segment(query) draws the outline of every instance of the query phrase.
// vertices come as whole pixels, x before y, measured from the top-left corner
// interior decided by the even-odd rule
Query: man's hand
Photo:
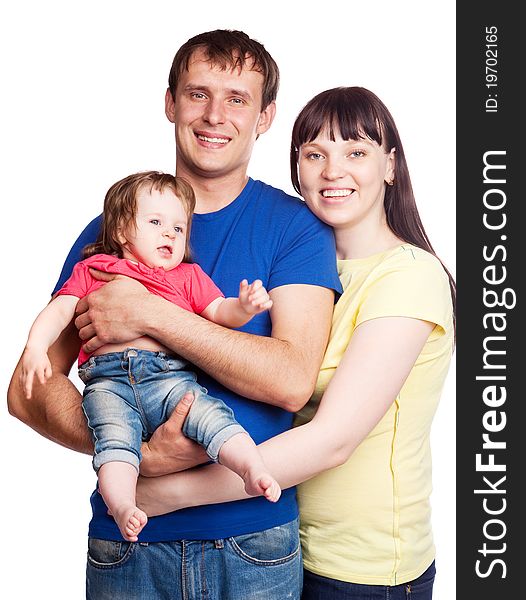
[[[141,475],[148,477],[155,477],[183,470],[207,462],[209,458],[203,448],[185,436],[182,431],[182,427],[191,407],[194,397],[189,391],[179,402],[168,420],[156,430],[150,440],[141,445],[142,458],[140,469]]]
[[[78,315],[74,322],[79,332],[79,337],[86,342],[83,346],[84,351],[89,354],[109,343],[124,343],[141,337],[144,333],[141,328],[142,318],[145,312],[144,306],[150,295],[144,286],[131,278],[119,275],[113,275],[90,269],[93,276],[108,283],[98,290],[90,294],[78,302],[76,311]]]

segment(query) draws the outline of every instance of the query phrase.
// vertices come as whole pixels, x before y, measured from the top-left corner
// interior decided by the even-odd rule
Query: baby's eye
[[[150,222],[151,224],[156,225],[160,225],[160,221],[157,219],[151,219]]]
[[[175,232],[178,233],[183,233],[183,228],[179,226],[175,226],[174,229]]]

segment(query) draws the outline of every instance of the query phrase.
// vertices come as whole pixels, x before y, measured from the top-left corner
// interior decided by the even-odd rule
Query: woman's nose
[[[341,163],[338,159],[327,158],[323,168],[322,175],[325,179],[332,180],[338,179],[344,176],[345,172]]]

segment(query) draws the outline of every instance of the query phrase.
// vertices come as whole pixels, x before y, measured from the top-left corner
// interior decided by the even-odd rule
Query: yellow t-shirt
[[[296,418],[295,426],[311,419],[322,396],[343,355],[356,327],[367,320],[389,316],[413,317],[436,324],[399,394],[383,418],[355,450],[347,462],[298,486],[301,520],[302,550],[306,569],[319,575],[353,583],[380,585],[396,585],[419,577],[433,561],[435,551],[431,531],[429,498],[431,491],[430,427],[449,366],[453,344],[452,308],[448,278],[439,261],[432,255],[408,243],[367,258],[338,261],[338,267],[344,291],[335,307],[330,338],[313,397]]]

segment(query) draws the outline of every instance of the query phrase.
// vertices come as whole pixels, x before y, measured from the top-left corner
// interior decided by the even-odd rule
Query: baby
[[[135,542],[147,521],[147,515],[136,506],[135,492],[141,457],[140,446],[170,415],[185,393],[192,392],[195,398],[183,428],[185,435],[202,445],[210,458],[228,467],[242,477],[248,494],[263,496],[275,503],[281,494],[280,486],[268,472],[252,439],[235,419],[232,410],[197,384],[195,374],[186,370],[187,363],[151,337],[141,337],[128,343],[106,345],[90,356],[81,350],[79,356],[79,375],[85,385],[82,405],[96,446],[93,465],[98,475],[99,489],[125,540]],[[52,375],[47,351],[73,318],[78,300],[105,284],[91,276],[90,268],[131,277],[142,283],[148,290],[225,327],[236,328],[245,324],[255,315],[269,309],[273,303],[260,280],[240,282],[239,298],[226,298],[199,266],[189,262],[188,242],[195,197],[191,185],[179,178],[153,170],[131,175],[112,185],[105,198],[102,229],[98,241],[84,249],[85,260],[77,263],[71,276],[54,298],[38,316],[31,328],[22,361],[22,374],[25,393],[30,399],[35,376],[42,384]]]

